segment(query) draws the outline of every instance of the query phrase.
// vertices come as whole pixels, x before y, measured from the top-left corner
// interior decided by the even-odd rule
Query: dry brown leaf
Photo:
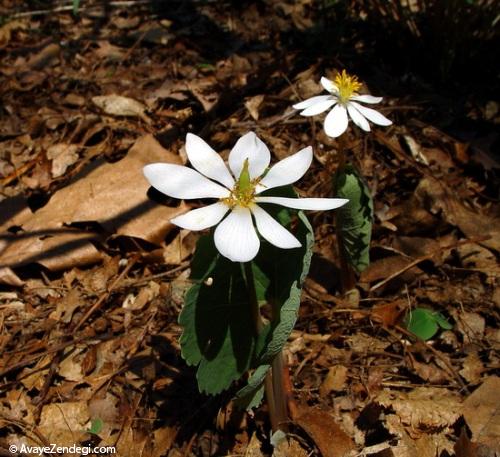
[[[422,430],[431,431],[451,427],[460,416],[461,404],[460,397],[456,394],[448,390],[437,388],[419,387],[408,393],[394,391],[384,390],[376,397],[375,402],[387,408],[392,408],[400,419],[402,424],[406,426],[410,426],[415,431]]]
[[[376,260],[369,265],[362,273],[360,278],[360,282],[365,283],[372,283],[372,282],[385,279],[392,275],[402,271],[401,275],[397,276],[406,282],[410,282],[418,275],[422,273],[421,269],[415,266],[412,267],[407,270],[403,271],[413,260],[413,259],[397,255]]]
[[[40,52],[29,59],[26,65],[32,70],[40,70],[48,66],[54,65],[59,62],[59,55],[61,51],[61,47],[55,43],[51,43],[42,49]]]
[[[164,248],[162,254],[164,264],[175,265],[179,265],[193,253],[195,249],[198,236],[190,230],[180,230],[179,234]]]
[[[124,159],[116,163],[108,163],[101,159],[93,163],[79,175],[66,187],[55,193],[47,205],[32,214],[22,211],[22,216],[17,217],[16,225],[21,225],[23,230],[18,236],[10,235],[0,248],[0,267],[10,267],[37,262],[52,270],[64,269],[79,265],[87,265],[100,259],[101,255],[91,242],[100,239],[96,233],[66,227],[67,224],[92,221],[99,223],[108,232],[145,239],[150,242],[159,244],[173,227],[168,220],[186,211],[187,207],[183,202],[177,207],[167,207],[159,205],[147,198],[149,185],[142,173],[143,166],[152,162],[168,162],[179,163],[178,156],[162,148],[150,134],[137,140]],[[10,227],[7,221],[2,227]],[[0,204],[0,213],[4,203]]]
[[[480,244],[500,252],[500,219],[475,212],[467,208],[456,198],[451,190],[447,188],[443,182],[436,179],[423,178],[417,187],[415,193],[420,200],[428,205],[429,209],[435,214],[440,211],[448,223],[456,226],[467,236],[473,238],[481,238],[489,236],[489,239],[480,242]]]
[[[44,435],[48,442],[64,446],[70,446],[78,442],[80,437],[88,427],[90,418],[86,402],[77,402],[55,403],[45,405],[42,410],[38,429]]]
[[[20,29],[24,30],[28,28],[30,24],[26,21],[18,20],[13,20],[6,23],[0,27],[0,49],[4,48],[9,42],[11,38],[13,32]]]
[[[167,454],[169,450],[172,446],[177,435],[178,427],[174,426],[164,426],[159,428],[154,431],[154,446],[152,454],[152,457],[160,457]]]
[[[258,437],[255,431],[252,435],[250,440],[245,451],[244,457],[264,457],[264,455],[261,450],[262,444]]]
[[[416,436],[411,435],[412,430],[404,426],[400,418],[394,414],[388,414],[385,418],[385,425],[390,434],[398,437],[398,444],[390,449],[394,457],[435,457],[443,454],[443,451],[451,452],[453,444],[447,437],[444,432],[438,433],[421,433]]]
[[[382,340],[361,332],[358,332],[346,338],[346,342],[351,349],[357,353],[366,354],[372,352],[383,352],[391,343],[386,340]]]
[[[463,415],[472,433],[472,442],[490,449],[491,455],[495,452],[500,453],[500,404],[498,400],[500,389],[500,378],[496,376],[491,376],[484,381],[482,385],[467,398],[463,405]]]
[[[80,346],[72,350],[68,350],[59,364],[58,369],[58,374],[69,381],[81,382],[83,378],[83,374],[81,362],[82,356],[86,349],[84,346]]]
[[[478,450],[478,445],[470,440],[464,427],[462,427],[459,439],[455,444],[454,448],[455,454],[456,452],[456,457],[479,457]]]
[[[257,95],[246,100],[244,104],[249,113],[256,122],[259,118],[259,109],[264,99],[264,95]]]
[[[308,453],[305,449],[301,447],[298,441],[292,436],[280,441],[273,451],[272,457],[308,457]]]
[[[463,363],[463,368],[458,372],[465,380],[471,384],[478,384],[481,379],[481,375],[485,369],[483,363],[479,357],[477,352],[471,352],[465,359]]]
[[[402,300],[396,300],[389,303],[374,306],[371,311],[370,316],[372,320],[381,324],[387,328],[393,327],[399,319],[404,309],[405,302]]]
[[[433,362],[423,363],[419,362],[412,358],[411,363],[413,369],[417,375],[424,380],[432,384],[438,384],[446,382],[449,378],[445,371],[436,366]]]
[[[334,391],[336,392],[341,391],[344,389],[347,378],[348,369],[342,365],[337,365],[330,368],[323,382],[320,387],[319,393],[323,397]]]
[[[343,457],[347,455],[356,448],[352,440],[341,428],[330,414],[320,410],[307,407],[302,407],[295,422],[308,434],[318,447],[323,457]],[[331,443],[335,443],[334,447]]]
[[[465,344],[466,343],[474,342],[482,339],[484,335],[486,323],[484,317],[483,317],[477,313],[464,311],[451,310],[451,314],[457,323],[457,329],[463,336]]]
[[[457,246],[456,251],[464,268],[470,268],[484,272],[486,275],[500,278],[500,266],[495,255],[490,250],[475,243],[470,243],[459,246]]]
[[[77,145],[71,144],[60,143],[49,147],[46,154],[48,159],[52,160],[52,167],[51,169],[52,177],[56,178],[62,176],[66,171],[69,166],[73,165],[77,161],[79,157],[77,153],[78,147]]]
[[[417,237],[400,236],[393,239],[392,247],[411,257],[416,258],[436,253],[436,254],[432,260],[439,264],[442,263],[440,247],[439,241],[431,238]]]
[[[143,119],[146,123],[152,123],[145,113],[146,109],[146,106],[139,102],[131,98],[113,94],[109,95],[99,96],[92,97],[92,102],[107,114],[115,116],[136,117]]]

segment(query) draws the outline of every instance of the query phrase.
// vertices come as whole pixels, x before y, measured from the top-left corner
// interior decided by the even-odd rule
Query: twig
[[[132,268],[139,258],[139,254],[135,254],[129,262],[127,266],[114,281],[109,288],[86,313],[78,323],[71,331],[75,333],[102,304],[109,296],[123,278],[127,275],[131,268]]]
[[[478,237],[459,241],[450,245],[444,246],[437,249],[433,251],[429,254],[424,255],[418,258],[411,262],[407,265],[376,284],[370,288],[370,292],[374,291],[393,279],[405,272],[409,269],[424,261],[432,258],[439,253],[445,250],[450,249],[454,249],[457,247],[471,243],[475,243],[486,240],[490,238],[488,235],[484,237]]]
[[[41,10],[27,11],[14,14],[8,17],[11,19],[15,19],[34,16],[50,14],[61,12],[71,11],[74,9],[73,5],[65,5],[49,9]],[[107,6],[116,7],[128,7],[138,5],[148,4],[151,3],[151,0],[116,0],[108,3]],[[102,7],[94,5],[88,6],[82,5],[77,9],[80,11],[85,10],[89,10],[102,9]]]

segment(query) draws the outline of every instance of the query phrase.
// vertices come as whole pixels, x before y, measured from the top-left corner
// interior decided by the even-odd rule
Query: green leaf
[[[78,11],[80,3],[81,0],[73,0],[72,7],[73,5],[73,14],[76,15],[78,14]]]
[[[302,244],[302,248],[283,250],[262,241],[259,253],[251,264],[258,302],[268,302],[276,310],[279,317],[273,324],[267,325],[259,336],[255,334],[245,276],[240,264],[232,262],[218,254],[211,235],[203,237],[199,240],[192,264],[191,279],[194,283],[185,296],[185,303],[179,319],[183,331],[180,341],[182,355],[188,364],[197,366],[197,378],[200,391],[215,394],[229,388],[232,382],[238,379],[249,369],[265,365],[280,351],[287,340],[295,324],[300,303],[300,287],[308,271],[312,254],[313,235],[311,227],[303,214],[271,205],[265,205],[265,209],[282,223],[288,225]],[[261,384],[250,387],[250,392],[241,396],[246,398],[246,403],[251,407],[257,403]],[[294,196],[292,188],[273,189],[273,195]]]
[[[264,393],[263,385],[265,378],[271,367],[270,365],[266,364],[267,365],[262,365],[257,368],[249,379],[247,385],[238,391],[235,396],[235,404],[242,409],[250,410],[251,409],[259,406],[262,400]]]
[[[336,210],[338,232],[342,239],[341,245],[345,256],[350,265],[359,273],[363,271],[369,264],[369,250],[371,238],[373,214],[373,201],[368,187],[359,172],[352,165],[348,164],[335,175],[334,182],[335,196],[339,198],[346,198],[350,201],[340,208]]]
[[[252,360],[255,339],[247,291],[240,264],[232,262],[217,254],[211,236],[205,236],[199,240],[193,262],[192,279],[196,282],[187,293],[184,307],[179,318],[179,323],[185,328],[180,340],[182,355],[189,365],[198,365],[197,375],[199,390],[211,394],[216,394],[226,389],[248,369]],[[212,279],[210,286],[202,282],[210,276]]]
[[[453,328],[453,326],[441,313],[437,312],[435,314],[434,312],[434,317],[437,323],[442,329],[449,330]]]
[[[452,325],[446,320],[446,318],[439,313],[428,309],[421,308],[417,308],[409,312],[404,321],[406,329],[421,339],[425,341],[433,337],[437,332],[440,327],[444,329],[451,329]]]
[[[102,419],[98,417],[91,419],[91,426],[89,430],[88,429],[88,433],[96,435],[100,433],[102,431],[103,425],[104,423]]]

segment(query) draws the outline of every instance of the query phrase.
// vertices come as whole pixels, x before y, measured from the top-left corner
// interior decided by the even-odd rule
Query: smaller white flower
[[[312,162],[312,148],[308,147],[282,160],[267,170],[270,163],[270,153],[267,147],[253,132],[249,132],[238,140],[229,155],[228,161],[229,169],[219,155],[204,141],[196,135],[188,133],[186,139],[186,150],[189,160],[195,169],[173,164],[157,163],[146,165],[143,170],[146,178],[153,187],[171,197],[182,199],[214,198],[219,200],[205,207],[197,208],[169,221],[180,227],[191,230],[202,230],[217,225],[214,235],[214,241],[219,253],[233,261],[244,262],[252,260],[258,254],[260,242],[257,232],[266,240],[277,247],[287,249],[301,247],[301,242],[267,213],[259,204],[276,204],[294,209],[325,210],[335,209],[347,203],[347,199],[325,198],[290,198],[266,196],[259,196],[260,192],[277,187],[292,184],[302,177]]]
[[[322,95],[313,97],[294,105],[293,108],[301,110],[300,114],[304,116],[313,116],[322,113],[332,107],[332,109],[327,115],[324,122],[324,128],[327,135],[336,138],[346,131],[348,124],[348,116],[359,127],[366,132],[370,132],[370,126],[368,120],[378,125],[385,126],[391,125],[392,122],[376,110],[364,106],[359,103],[377,104],[382,101],[382,97],[376,97],[369,95],[361,95],[356,92],[362,87],[356,76],[349,76],[344,69],[342,73],[337,75],[334,82],[322,76],[320,83],[331,95]]]

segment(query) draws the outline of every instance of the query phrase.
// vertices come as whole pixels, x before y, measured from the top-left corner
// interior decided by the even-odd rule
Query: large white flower
[[[293,183],[302,177],[312,162],[312,147],[307,147],[277,163],[267,171],[270,161],[270,153],[268,148],[253,132],[249,132],[239,139],[230,152],[228,161],[229,169],[219,155],[204,141],[196,135],[188,133],[186,139],[186,153],[194,169],[174,164],[158,163],[150,164],[144,167],[144,174],[151,185],[161,192],[171,197],[182,199],[217,198],[217,202],[188,212],[170,220],[174,225],[191,230],[201,230],[218,225],[214,234],[215,245],[221,254],[233,261],[244,262],[252,260],[259,251],[260,243],[257,231],[267,241],[280,248],[297,248],[302,244],[287,230],[269,215],[260,205],[266,203],[276,204],[291,208],[306,210],[328,210],[337,208],[346,203],[347,199],[323,198],[290,198],[267,196],[258,196],[265,190]]]
[[[350,117],[354,123],[364,131],[370,131],[370,126],[368,120],[378,125],[385,126],[391,125],[392,122],[376,110],[364,106],[359,103],[377,104],[382,101],[382,97],[376,97],[369,95],[361,95],[356,92],[362,87],[356,76],[348,76],[344,69],[342,73],[337,75],[334,82],[322,76],[320,81],[324,89],[328,91],[331,95],[325,95],[315,96],[297,104],[293,105],[294,109],[303,110],[299,113],[304,116],[313,116],[322,113],[332,107],[334,108],[327,114],[324,123],[324,128],[327,135],[336,138],[346,131],[348,124],[348,117]]]

